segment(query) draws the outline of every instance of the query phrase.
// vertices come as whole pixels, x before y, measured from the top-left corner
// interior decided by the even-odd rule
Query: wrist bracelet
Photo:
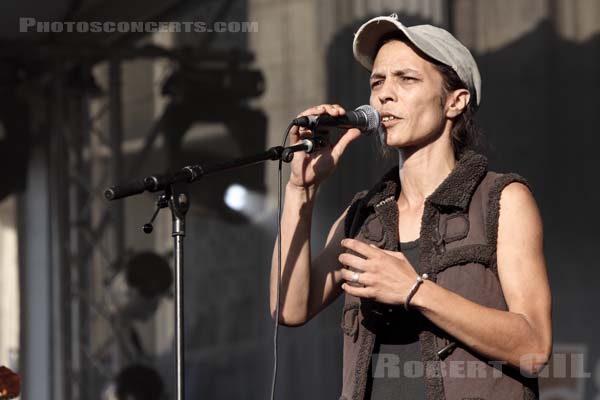
[[[408,311],[409,309],[409,305],[410,301],[415,294],[418,288],[424,281],[424,280],[428,279],[428,275],[425,273],[422,275],[417,277],[415,282],[411,288],[406,298],[404,305],[405,310]]]

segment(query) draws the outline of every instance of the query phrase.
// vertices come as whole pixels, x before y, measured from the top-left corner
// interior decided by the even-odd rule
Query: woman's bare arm
[[[295,326],[303,324],[334,300],[341,292],[341,285],[342,279],[338,272],[341,266],[337,258],[342,250],[340,243],[344,236],[343,223],[347,210],[336,220],[330,230],[323,251],[315,259],[311,260],[310,234],[314,195],[313,191],[299,189],[289,185],[286,189],[286,202],[282,217],[282,272],[280,302],[280,323],[290,326]],[[276,241],[272,259],[270,300],[272,316],[275,316],[278,251],[278,244]]]

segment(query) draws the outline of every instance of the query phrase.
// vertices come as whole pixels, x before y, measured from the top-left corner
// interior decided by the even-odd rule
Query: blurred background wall
[[[478,119],[487,139],[482,148],[496,171],[520,173],[529,180],[544,219],[546,255],[554,302],[555,355],[565,356],[586,378],[544,379],[543,399],[600,399],[600,349],[595,339],[600,331],[596,307],[600,302],[597,251],[599,218],[593,211],[598,192],[596,158],[600,56],[600,2],[593,0],[339,0],[119,1],[65,0],[50,4],[32,0],[1,4],[0,105],[0,158],[3,174],[0,187],[0,361],[24,377],[23,399],[109,399],[116,387],[136,390],[136,384],[173,399],[173,319],[171,219],[167,209],[158,214],[151,236],[140,230],[151,218],[158,197],[148,193],[109,204],[102,191],[112,183],[203,162],[230,159],[280,145],[289,120],[310,106],[331,101],[352,108],[368,102],[368,74],[351,58],[352,35],[367,18],[396,12],[406,25],[428,23],[447,28],[473,51],[483,75],[483,99]],[[276,222],[277,164],[270,163],[211,177],[193,185],[186,240],[186,354],[188,399],[265,399],[271,387],[273,325],[268,310],[268,278]],[[340,300],[301,328],[280,328],[278,399],[330,399],[339,397],[341,381]],[[330,226],[358,190],[367,189],[392,162],[378,157],[372,138],[360,138],[348,151],[341,166],[320,190],[313,226],[313,248],[321,247]],[[156,21],[251,22],[252,31],[130,33],[18,32],[21,17],[47,21]]]

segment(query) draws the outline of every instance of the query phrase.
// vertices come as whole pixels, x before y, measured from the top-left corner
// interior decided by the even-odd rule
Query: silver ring
[[[352,283],[357,284],[359,279],[360,273],[360,272],[355,271],[353,274],[351,281]]]

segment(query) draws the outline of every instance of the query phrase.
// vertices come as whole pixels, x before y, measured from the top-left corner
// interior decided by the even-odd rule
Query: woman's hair
[[[459,159],[466,150],[473,149],[479,145],[483,136],[475,121],[475,113],[477,109],[475,98],[472,93],[470,101],[462,113],[454,118],[450,136],[455,158]],[[437,70],[442,76],[443,79],[441,104],[444,105],[448,95],[452,92],[459,89],[468,89],[466,84],[462,81],[458,75],[451,67],[431,58],[413,45],[400,31],[393,34],[384,36],[380,41],[377,47],[378,51],[385,44],[393,40],[398,40],[407,44],[422,57],[433,64]],[[390,152],[388,147],[384,142],[384,138],[380,135],[379,141],[383,147],[381,149],[384,156],[389,156]]]
[[[451,142],[455,157],[458,159],[462,153],[466,150],[475,148],[481,140],[482,134],[475,121],[475,113],[477,108],[475,99],[472,93],[470,101],[462,113],[454,118],[451,130]],[[443,84],[442,103],[446,101],[448,95],[452,92],[459,89],[467,89],[466,85],[452,68],[433,59],[432,62],[443,78]]]

